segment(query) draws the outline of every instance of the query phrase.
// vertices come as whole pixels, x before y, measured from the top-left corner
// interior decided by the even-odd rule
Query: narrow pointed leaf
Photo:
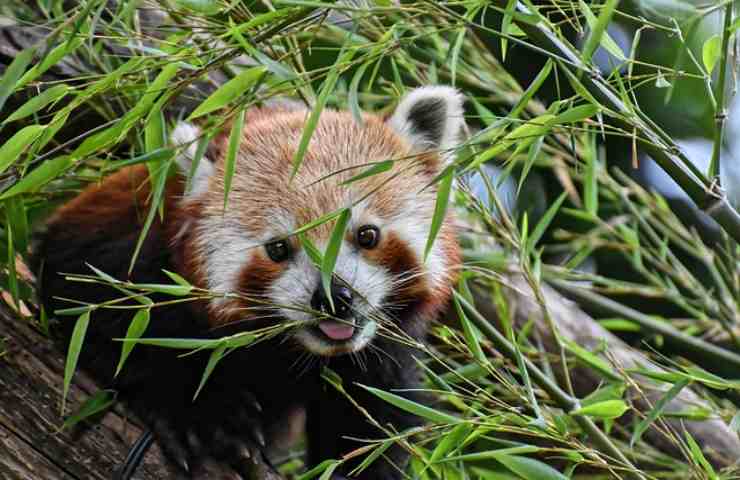
[[[230,131],[227,153],[224,168],[224,202],[223,207],[225,212],[227,205],[233,178],[236,168],[236,164],[243,133],[246,110],[243,107],[238,113]]]
[[[61,409],[62,413],[64,412],[67,398],[71,384],[72,378],[75,372],[90,319],[90,311],[87,311],[78,317],[72,332],[68,349],[64,373],[62,405]]]
[[[150,308],[146,308],[137,311],[132,320],[127,330],[125,338],[129,340],[141,338],[149,325],[150,317]],[[135,342],[126,342],[122,344],[121,355],[116,369],[115,376],[119,374],[123,367],[128,357],[135,346]]]

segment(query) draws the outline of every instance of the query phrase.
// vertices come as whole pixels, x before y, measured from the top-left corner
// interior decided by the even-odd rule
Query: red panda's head
[[[291,179],[294,157],[309,113],[303,109],[279,106],[248,111],[225,211],[224,206],[225,161],[228,131],[215,138],[195,170],[191,173],[198,128],[181,123],[173,134],[173,144],[186,145],[178,161],[183,172],[191,175],[190,186],[181,203],[184,218],[172,240],[178,250],[182,270],[198,285],[216,292],[232,292],[239,295],[213,299],[208,306],[210,326],[238,325],[248,329],[262,320],[299,322],[290,335],[309,352],[326,356],[357,351],[368,345],[382,327],[393,324],[416,336],[424,322],[438,313],[447,302],[460,258],[450,217],[445,221],[425,262],[424,252],[434,212],[437,188],[433,181],[453,155],[463,124],[461,96],[452,88],[424,86],[405,96],[388,120],[368,113],[358,123],[349,112],[323,111],[297,174]],[[292,233],[313,220],[350,206],[351,215],[336,263],[329,297],[322,285],[320,271]],[[323,253],[336,222],[331,221],[305,232],[305,236]],[[385,160],[394,160],[391,169],[350,183],[346,181]]]

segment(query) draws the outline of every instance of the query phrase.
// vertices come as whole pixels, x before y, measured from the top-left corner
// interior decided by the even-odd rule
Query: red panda
[[[280,420],[295,404],[305,407],[309,463],[338,458],[362,445],[349,438],[380,438],[383,434],[342,395],[319,378],[321,367],[326,365],[341,376],[345,390],[380,424],[402,432],[420,421],[373,396],[357,384],[369,385],[413,398],[420,379],[412,357],[413,348],[391,337],[394,329],[422,341],[427,326],[447,305],[460,261],[452,218],[448,214],[426,259],[424,253],[436,202],[435,178],[451,161],[464,124],[461,96],[451,87],[431,86],[410,91],[388,118],[364,113],[360,122],[349,112],[323,111],[296,175],[291,179],[293,160],[307,119],[307,110],[281,104],[248,110],[226,208],[224,204],[225,161],[229,132],[216,135],[193,171],[199,128],[182,122],[173,131],[172,142],[179,150],[177,175],[168,180],[164,218],[151,225],[129,279],[142,283],[169,283],[162,270],[174,271],[198,287],[223,294],[204,301],[168,304],[154,309],[145,337],[213,338],[288,321],[298,325],[276,337],[229,353],[216,367],[196,400],[192,400],[208,358],[208,351],[182,357],[181,351],[138,344],[121,374],[113,377],[122,345],[113,339],[125,337],[132,310],[103,308],[93,311],[79,363],[104,385],[114,389],[148,425],[169,458],[186,471],[205,458],[231,463],[237,469],[248,453],[269,448],[260,429]],[[125,280],[150,199],[147,167],[140,165],[123,169],[87,189],[56,211],[41,234],[34,256],[42,301],[49,312],[69,306],[62,298],[97,303],[122,296],[110,286],[69,282],[63,274],[90,274],[88,265]],[[352,209],[329,289],[323,287],[320,271],[293,233],[301,226],[346,206]],[[395,445],[358,477],[366,479],[398,479],[409,454]],[[335,222],[329,222],[304,232],[320,252],[326,248]],[[346,182],[379,161],[393,160],[390,170],[352,182]],[[61,317],[55,329],[63,345],[68,343],[74,322]],[[336,474],[346,474],[352,465],[346,464]]]

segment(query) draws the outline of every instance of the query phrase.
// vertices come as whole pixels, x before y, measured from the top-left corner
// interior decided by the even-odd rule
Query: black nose
[[[323,286],[319,285],[313,295],[311,301],[311,307],[315,310],[330,314],[340,319],[347,319],[350,315],[353,298],[352,291],[346,286],[332,280],[331,289],[332,302],[330,303]],[[330,307],[333,302],[334,308]]]

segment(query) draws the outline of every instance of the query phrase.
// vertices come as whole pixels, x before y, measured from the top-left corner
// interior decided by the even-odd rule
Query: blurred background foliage
[[[438,401],[431,407],[403,404],[391,391],[377,394],[430,420],[430,426],[416,432],[388,432],[390,439],[372,439],[366,450],[370,462],[391,441],[403,442],[413,455],[408,478],[436,479],[665,478],[737,478],[738,451],[719,451],[681,426],[714,419],[737,443],[740,348],[740,218],[731,207],[740,208],[740,101],[736,100],[739,9],[735,1],[627,0],[456,1],[446,2],[251,0],[6,0],[0,4],[0,197],[3,209],[0,245],[2,299],[18,316],[46,333],[55,312],[40,312],[34,298],[33,277],[25,265],[34,232],[60,203],[122,166],[146,162],[155,183],[174,153],[166,134],[178,119],[196,115],[209,133],[223,127],[242,109],[285,95],[306,102],[318,115],[323,107],[388,112],[405,91],[421,84],[453,84],[466,95],[467,138],[449,175],[457,179],[453,199],[464,227],[461,236],[466,262],[455,303],[456,321],[437,325],[422,362]],[[604,327],[609,335],[589,347],[567,337],[549,300],[554,294],[550,284],[584,310],[582,331]],[[510,274],[521,275],[542,317],[518,318]],[[317,479],[332,461],[306,473],[299,448],[281,457],[285,475]],[[648,363],[619,366],[612,354],[618,339]],[[655,381],[660,395],[645,402],[641,377]],[[666,407],[691,388],[693,401],[672,410]],[[577,367],[592,381],[586,388],[568,372]],[[62,314],[89,312],[96,306],[83,305]],[[537,328],[540,323],[553,334],[550,339]],[[161,199],[152,198],[152,213]],[[327,382],[339,385],[328,371]]]

